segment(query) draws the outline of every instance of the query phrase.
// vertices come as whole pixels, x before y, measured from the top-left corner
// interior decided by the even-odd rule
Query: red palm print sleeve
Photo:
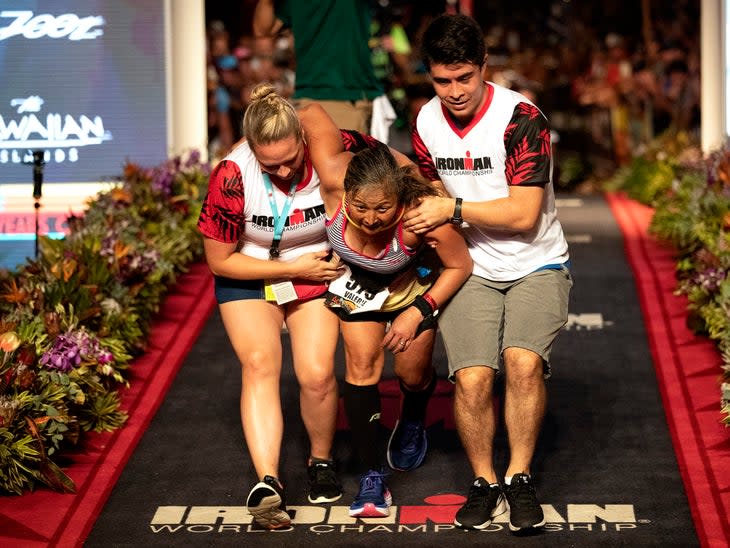
[[[357,152],[366,148],[374,148],[383,144],[372,136],[361,133],[355,130],[340,129],[341,137],[346,151]]]
[[[234,162],[223,160],[218,164],[210,175],[208,192],[203,202],[201,211],[197,225],[203,235],[214,240],[226,243],[234,243],[238,241],[244,229],[244,196],[242,176],[238,165]]]
[[[535,106],[527,103],[519,103],[515,108],[510,122],[505,130],[504,141],[506,152],[505,173],[508,184],[513,185],[544,185],[550,182],[551,162],[551,146],[550,131],[545,117]]]
[[[430,181],[439,180],[440,178],[434,164],[432,157],[418,132],[415,122],[411,125],[411,137],[412,147],[416,157],[417,164],[422,175]]]

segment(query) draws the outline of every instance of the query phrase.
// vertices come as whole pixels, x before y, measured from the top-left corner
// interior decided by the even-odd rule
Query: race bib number
[[[326,302],[329,307],[340,307],[346,310],[350,314],[380,311],[381,307],[391,292],[386,288],[376,292],[369,291],[362,287],[358,281],[353,277],[351,269],[345,265],[345,272],[337,279],[331,282],[328,289],[335,298],[328,298]]]

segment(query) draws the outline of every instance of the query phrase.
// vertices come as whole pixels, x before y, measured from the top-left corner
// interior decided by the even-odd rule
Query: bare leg
[[[261,300],[242,300],[224,303],[220,307],[223,322],[234,350],[240,361],[242,370],[242,384],[240,408],[243,432],[259,480],[268,475],[277,477],[283,431],[283,422],[280,398],[280,380],[282,353],[281,344],[281,328],[285,314],[278,306]]]
[[[435,330],[431,329],[423,332],[414,340],[410,343],[405,351],[396,353],[394,357],[394,372],[406,388],[415,392],[425,389],[431,381],[433,376],[432,359],[432,355],[435,338]]]
[[[339,333],[338,318],[322,304],[322,300],[317,299],[292,306],[286,319],[291,341],[295,372],[300,386],[300,410],[303,422],[308,433],[311,446],[311,457],[330,459],[336,425],[338,405],[338,397],[335,373],[334,356]]]
[[[492,368],[479,366],[459,369],[456,373],[456,382],[454,400],[454,411],[456,426],[467,457],[474,472],[475,477],[482,477],[490,483],[495,483],[497,479],[493,463],[493,444],[496,428],[496,419],[493,404],[493,386],[496,372]]]
[[[543,375],[543,362],[541,357],[533,352],[515,347],[504,349],[505,375],[506,388],[505,395],[505,421],[510,447],[510,461],[505,475],[510,476],[519,473],[530,473],[530,467],[546,408],[546,390]]]
[[[377,384],[380,380],[384,364],[384,352],[381,345],[385,331],[385,325],[380,322],[341,322],[341,330],[345,347],[346,363],[346,369],[345,380],[351,384],[361,386]]]

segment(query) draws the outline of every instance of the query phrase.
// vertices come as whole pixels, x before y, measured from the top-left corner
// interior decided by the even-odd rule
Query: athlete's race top
[[[328,307],[341,309],[343,313],[350,315],[366,312],[391,312],[403,309],[411,305],[418,295],[425,293],[438,276],[439,264],[434,252],[422,244],[416,250],[404,244],[402,220],[399,220],[393,228],[393,234],[388,245],[376,256],[367,256],[351,248],[345,240],[345,231],[348,220],[344,210],[346,206],[341,202],[332,218],[327,220],[326,226],[328,236],[333,250],[346,265],[346,269],[342,276],[330,283],[329,290],[325,303]]]
[[[403,244],[403,233],[402,220],[393,229],[393,236],[390,243],[386,247],[378,256],[372,257],[363,254],[352,249],[345,241],[345,233],[347,221],[343,208],[344,204],[340,203],[333,217],[326,222],[327,235],[333,250],[339,256],[341,260],[349,264],[355,265],[372,272],[382,274],[392,274],[400,271],[408,265],[416,256],[416,251]]]

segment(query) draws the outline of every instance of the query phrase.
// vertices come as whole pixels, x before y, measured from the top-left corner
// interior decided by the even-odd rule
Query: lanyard
[[[274,195],[274,189],[268,173],[262,172],[263,179],[274,220],[274,233],[272,242],[269,251],[269,258],[273,260],[280,256],[279,245],[281,241],[285,224],[287,219],[288,213],[291,206],[298,183],[296,178],[292,183],[280,215],[278,209]]]

